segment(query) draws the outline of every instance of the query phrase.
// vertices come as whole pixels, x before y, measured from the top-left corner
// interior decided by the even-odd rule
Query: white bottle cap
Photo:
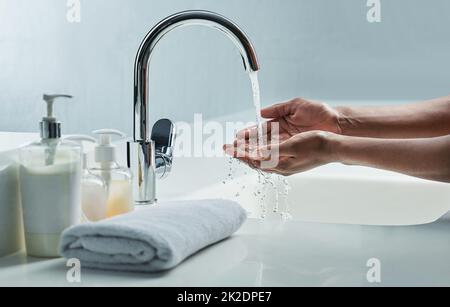
[[[123,132],[113,129],[102,129],[91,132],[94,134],[99,135],[98,145],[95,148],[95,162],[100,163],[107,163],[116,162],[116,150],[115,146],[111,142],[112,136],[126,137]]]

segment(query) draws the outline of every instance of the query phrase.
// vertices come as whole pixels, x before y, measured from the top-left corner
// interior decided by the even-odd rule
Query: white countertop
[[[45,260],[25,257],[22,253],[0,259],[0,286],[371,286],[376,285],[387,286],[450,285],[450,268],[448,264],[450,257],[450,221],[442,220],[429,225],[405,227],[383,227],[305,223],[293,221],[283,222],[273,222],[250,219],[233,237],[201,251],[171,271],[155,274],[143,274],[101,271],[81,268],[81,283],[72,284],[66,281],[67,268],[64,259]],[[368,269],[366,264],[369,258],[378,258],[381,263],[381,284],[369,284],[366,277]]]
[[[66,279],[67,267],[64,259],[39,259],[27,257],[22,253],[0,258],[0,286],[196,286],[361,286],[450,285],[450,219],[443,218],[434,223],[420,226],[395,227],[365,226],[311,223],[298,221],[276,221],[249,219],[233,237],[208,248],[193,256],[171,271],[157,274],[140,274],[89,270],[82,268],[80,284],[69,284]],[[367,281],[366,276],[368,269],[366,262],[373,257],[381,261],[381,284],[372,284]],[[188,190],[194,188],[194,183],[179,178],[181,173],[193,172],[187,168],[193,165],[178,165],[173,175],[174,184]],[[5,138],[14,141],[16,146],[32,139],[33,135],[25,134],[17,134],[13,137],[9,134],[0,133],[0,145]],[[169,183],[165,183],[161,188],[161,194],[169,195]],[[214,182],[218,178],[208,178]]]

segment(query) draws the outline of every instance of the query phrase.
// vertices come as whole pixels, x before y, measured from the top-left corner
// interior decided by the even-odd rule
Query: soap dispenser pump
[[[132,193],[132,175],[128,168],[120,166],[117,162],[116,151],[116,147],[112,142],[112,137],[117,136],[121,138],[125,138],[125,134],[120,131],[113,129],[101,129],[92,132],[100,137],[97,142],[94,151],[95,167],[89,169],[90,171],[99,176],[105,181],[108,193],[107,202],[107,217],[111,217],[117,215],[129,212],[134,209],[134,205]]]
[[[81,218],[81,208],[80,204],[81,192],[80,186],[81,174],[81,148],[76,144],[61,139],[61,124],[53,114],[53,105],[57,98],[72,98],[68,95],[44,95],[43,99],[46,104],[46,114],[40,123],[40,130],[41,140],[23,147],[19,150],[20,166],[20,174],[19,174],[25,236],[26,247],[28,255],[39,257],[57,257],[59,241],[62,231],[71,226],[80,222]]]
[[[83,142],[87,142],[97,144],[96,139],[87,135],[71,135],[64,138],[64,139],[78,143],[80,145],[82,152],[82,166],[81,189],[81,204],[83,215],[83,219],[86,221],[98,221],[107,218],[107,191],[106,184],[103,179],[103,178],[95,174],[88,170],[87,153],[83,145]]]
[[[57,139],[61,138],[61,123],[54,117],[53,112],[53,106],[56,99],[61,98],[66,98],[70,99],[74,97],[67,95],[63,95],[59,94],[55,95],[50,95],[44,94],[43,99],[47,105],[47,114],[42,119],[40,123],[40,134],[41,138],[46,140],[53,139]]]

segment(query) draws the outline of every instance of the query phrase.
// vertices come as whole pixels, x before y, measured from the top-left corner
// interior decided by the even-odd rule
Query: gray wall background
[[[133,67],[134,57],[141,40],[149,29],[162,18],[177,11],[188,9],[208,9],[225,15],[237,22],[251,38],[258,52],[262,68],[260,75],[263,105],[297,96],[301,96],[328,101],[339,99],[351,104],[372,99],[379,102],[398,100],[416,100],[446,95],[450,93],[450,0],[382,0],[382,23],[372,25],[366,21],[366,0],[143,0],[81,0],[81,24],[71,24],[66,21],[66,0],[0,0],[0,131],[35,131],[44,107],[41,101],[42,93],[64,92],[77,97],[69,104],[59,104],[56,112],[64,123],[64,133],[87,132],[97,128],[114,127],[131,134]],[[192,27],[176,31],[161,42],[152,62],[151,91],[152,119],[166,116],[176,120],[192,120],[193,112],[201,112],[206,117],[218,116],[251,108],[251,88],[236,48],[226,37],[211,29]]]

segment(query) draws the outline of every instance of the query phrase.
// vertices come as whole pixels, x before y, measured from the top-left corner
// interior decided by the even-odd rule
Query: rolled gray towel
[[[226,238],[238,230],[246,218],[246,212],[238,203],[227,200],[214,199],[210,200],[180,201],[163,203],[146,208],[139,209],[133,212],[98,222],[81,224],[71,227],[63,232],[60,245],[60,254],[66,258],[78,258],[82,266],[91,268],[122,271],[151,272],[166,270],[174,267],[191,255],[203,248]]]

